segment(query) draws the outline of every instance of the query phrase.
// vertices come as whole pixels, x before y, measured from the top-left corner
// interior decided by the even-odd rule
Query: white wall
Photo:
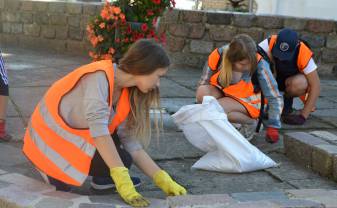
[[[256,0],[258,6],[256,14],[273,14],[290,16],[303,17],[317,18],[322,19],[332,19],[337,20],[337,0]]]

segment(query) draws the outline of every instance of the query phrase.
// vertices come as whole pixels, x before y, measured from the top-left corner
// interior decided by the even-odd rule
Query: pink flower
[[[141,26],[141,30],[145,32],[146,30],[147,32],[148,28],[147,24],[143,23]]]

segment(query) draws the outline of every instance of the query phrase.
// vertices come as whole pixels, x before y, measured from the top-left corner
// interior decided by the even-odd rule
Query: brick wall
[[[272,34],[276,34],[282,27],[289,27],[299,32],[301,38],[307,41],[311,46],[315,54],[314,58],[319,65],[319,74],[326,75],[337,74],[337,21],[286,17],[282,16],[257,16],[253,14],[222,12],[188,11],[183,11],[175,10],[161,19],[161,29],[167,31],[167,46],[174,64],[179,65],[187,65],[193,67],[202,68],[208,55],[213,49],[229,42],[236,34],[245,33],[249,35],[257,42],[261,41]]]
[[[98,14],[101,8],[101,3],[59,2],[24,1],[22,0],[0,0],[0,43],[4,45],[8,44],[13,45],[17,45],[21,47],[31,47],[36,48],[51,49],[62,52],[66,51],[78,54],[87,54],[89,45],[86,39],[86,35],[85,31],[87,23],[91,16]]]
[[[312,19],[294,18],[279,16],[257,16],[252,14],[223,12],[191,11],[185,11],[173,10],[161,19],[159,29],[167,32],[167,48],[175,65],[181,65],[202,68],[207,56],[214,48],[227,43],[237,34],[242,33],[246,33],[253,37],[254,40],[258,42],[271,34],[276,34],[282,27],[289,27],[294,29],[300,33],[301,38],[307,40],[312,47],[315,54],[315,59],[319,66],[319,73],[326,75],[337,74],[337,22],[333,21]],[[89,19],[101,10],[101,3],[78,2],[70,3],[58,2],[26,1],[22,0],[0,0],[0,44],[4,45],[8,44],[13,46],[50,49],[62,52],[67,52],[77,54],[87,54],[90,46],[86,38],[85,28]]]
[[[198,0],[202,3],[202,7],[200,7],[204,10],[231,10],[233,9],[230,2],[227,0]],[[247,10],[249,9],[249,0],[245,0],[240,4],[242,5],[241,8]]]

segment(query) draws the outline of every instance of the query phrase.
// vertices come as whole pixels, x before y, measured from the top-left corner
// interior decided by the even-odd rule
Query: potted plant
[[[152,38],[159,42],[165,43],[165,34],[160,34],[156,29],[158,25],[158,18],[162,16],[165,10],[173,8],[175,5],[175,0],[117,0],[110,2],[106,1],[99,15],[95,16],[89,23],[87,26],[87,32],[88,38],[93,48],[89,53],[93,60],[111,59],[116,62],[134,41],[143,38]]]

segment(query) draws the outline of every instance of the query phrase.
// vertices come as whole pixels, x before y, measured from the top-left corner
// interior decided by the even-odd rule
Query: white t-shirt
[[[306,67],[301,72],[305,74],[306,75],[316,70],[317,68],[317,66],[314,61],[311,57]],[[259,43],[259,46],[269,55],[270,55],[268,39],[267,39],[263,40],[263,41]]]

